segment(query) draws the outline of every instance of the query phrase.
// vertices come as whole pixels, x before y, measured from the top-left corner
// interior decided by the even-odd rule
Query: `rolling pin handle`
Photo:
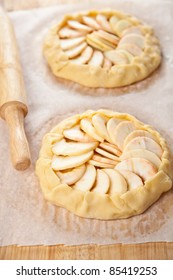
[[[24,110],[20,106],[15,104],[13,105],[11,104],[5,108],[4,114],[4,118],[6,121],[9,128],[10,146],[11,157],[14,168],[18,170],[24,170],[28,168],[31,162],[30,155],[30,153],[28,144],[24,129],[24,118],[25,114]]]

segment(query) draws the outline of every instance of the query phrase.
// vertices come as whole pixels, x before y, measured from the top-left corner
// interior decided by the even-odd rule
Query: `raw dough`
[[[160,197],[162,193],[166,192],[172,187],[171,172],[171,157],[166,142],[160,134],[148,125],[144,124],[131,115],[119,113],[107,110],[90,111],[90,110],[80,115],[76,115],[66,119],[60,123],[47,134],[44,136],[39,156],[36,165],[36,174],[38,175],[44,196],[48,200],[54,204],[64,207],[75,214],[83,217],[101,219],[112,219],[125,218],[142,213]]]
[[[46,37],[43,48],[44,55],[52,71],[56,76],[74,81],[85,86],[92,87],[103,87],[107,88],[125,86],[141,80],[150,75],[159,65],[161,61],[161,53],[158,39],[154,36],[152,28],[144,24],[137,19],[129,15],[113,10],[105,10],[103,11],[93,11],[72,15],[66,15],[62,21],[51,29]]]

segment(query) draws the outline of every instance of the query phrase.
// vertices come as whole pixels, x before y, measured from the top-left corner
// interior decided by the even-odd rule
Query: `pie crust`
[[[165,140],[159,133],[150,126],[141,122],[131,115],[105,110],[92,111],[88,111],[68,118],[61,122],[48,133],[44,136],[39,156],[36,165],[36,172],[45,198],[52,203],[65,208],[79,216],[88,218],[105,219],[110,219],[127,218],[142,213],[151,205],[158,200],[162,193],[166,192],[172,187],[171,170],[171,156]]]
[[[52,27],[46,37],[43,48],[44,55],[52,71],[56,76],[70,80],[89,87],[103,87],[108,88],[125,86],[141,80],[149,76],[159,65],[161,61],[161,53],[158,39],[154,36],[152,28],[144,24],[134,17],[115,10],[104,10],[102,11],[90,11],[71,15],[67,15],[56,26]]]

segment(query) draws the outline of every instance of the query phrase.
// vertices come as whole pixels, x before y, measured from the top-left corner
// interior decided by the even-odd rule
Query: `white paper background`
[[[22,64],[28,97],[29,113],[25,120],[26,131],[30,146],[32,158],[32,166],[24,172],[17,172],[12,168],[9,156],[8,131],[4,121],[0,121],[0,231],[0,245],[6,245],[17,244],[21,245],[56,244],[72,245],[94,243],[100,244],[123,243],[131,243],[155,241],[173,241],[173,190],[167,193],[144,214],[124,220],[112,221],[102,221],[79,218],[66,210],[52,205],[44,200],[39,184],[34,172],[35,162],[38,157],[42,136],[61,120],[71,115],[90,109],[106,108],[135,115],[140,120],[153,126],[160,131],[167,140],[173,153],[173,38],[172,34],[173,20],[173,1],[125,1],[91,1],[78,5],[68,5],[28,11],[11,12],[10,16],[13,21],[20,50]],[[132,14],[152,26],[160,40],[163,54],[163,61],[161,67],[150,77],[144,81],[132,86],[121,89],[99,89],[95,90],[83,87],[68,81],[55,78],[48,68],[42,56],[42,44],[44,36],[50,27],[62,18],[63,14],[88,9],[110,7]]]

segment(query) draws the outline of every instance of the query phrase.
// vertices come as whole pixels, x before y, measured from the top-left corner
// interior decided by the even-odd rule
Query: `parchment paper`
[[[173,153],[173,38],[172,34],[173,16],[173,3],[169,1],[120,1],[92,1],[79,5],[68,5],[29,11],[12,12],[10,16],[14,24],[20,49],[22,64],[28,97],[29,113],[25,121],[26,131],[30,146],[32,158],[32,166],[24,172],[15,171],[12,167],[9,155],[8,132],[5,122],[0,121],[0,245],[20,244],[18,245],[59,244],[73,245],[93,243],[100,244],[149,242],[150,241],[173,241],[173,190],[163,195],[160,200],[148,209],[144,214],[124,220],[102,221],[80,218],[64,209],[54,206],[44,200],[39,184],[34,172],[35,164],[41,144],[42,137],[61,120],[76,113],[80,113],[88,109],[106,108],[135,115],[140,120],[153,126],[166,138]],[[118,9],[138,17],[152,26],[160,40],[163,54],[163,61],[161,67],[150,77],[144,81],[132,86],[121,89],[99,89],[95,90],[83,87],[71,82],[55,78],[51,73],[42,56],[42,40],[48,29],[66,13],[88,9],[106,7]]]

